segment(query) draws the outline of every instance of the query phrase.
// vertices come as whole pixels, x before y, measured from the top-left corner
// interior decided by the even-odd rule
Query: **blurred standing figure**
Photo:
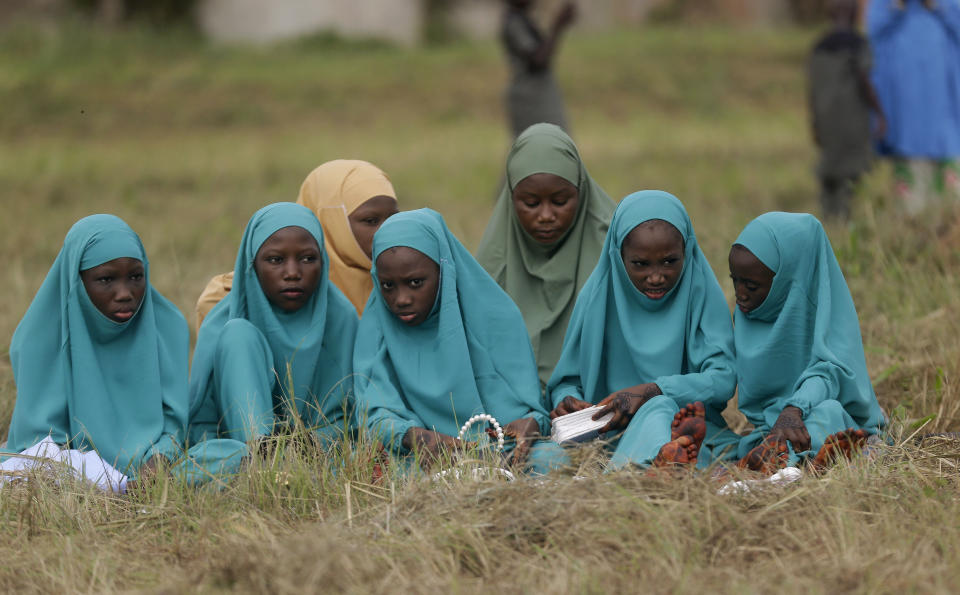
[[[553,123],[568,131],[561,93],[552,74],[551,65],[560,36],[576,19],[576,8],[573,2],[567,2],[557,14],[549,34],[544,36],[534,23],[529,13],[535,0],[504,0],[508,6],[504,16],[501,37],[507,53],[511,72],[511,79],[506,95],[507,109],[513,136],[517,136],[531,125],[542,122]]]
[[[868,42],[855,28],[859,3],[855,0],[833,0],[828,4],[833,28],[815,43],[809,62],[809,96],[812,130],[820,155],[817,171],[821,188],[821,205],[825,218],[845,220],[849,218],[851,200],[858,179],[870,167],[873,157],[873,147],[871,131],[871,110],[877,117],[877,137],[884,137],[886,124],[884,116],[869,78],[871,66],[871,55]]]
[[[960,72],[960,0],[870,0],[867,17],[868,32],[876,53],[873,81],[888,121],[886,134],[881,144],[881,152],[893,157],[897,192],[904,202],[905,211],[915,215],[929,205],[932,185],[934,190],[960,200]]]

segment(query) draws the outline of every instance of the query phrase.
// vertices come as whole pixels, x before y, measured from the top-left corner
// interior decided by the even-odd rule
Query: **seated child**
[[[10,351],[17,394],[6,450],[19,453],[48,438],[61,447],[85,451],[95,450],[105,462],[134,479],[148,474],[162,458],[172,463],[182,459],[188,407],[187,376],[189,333],[186,322],[178,309],[149,284],[149,264],[139,237],[126,223],[113,215],[94,215],[79,220],[66,235],[62,249],[13,336]],[[247,451],[243,444],[228,440],[211,443],[187,453],[188,459],[180,468],[191,482],[201,482],[213,474],[236,466]]]
[[[487,271],[518,305],[525,321],[538,364],[538,372],[543,385],[547,382],[560,356],[564,336],[578,293],[597,263],[615,205],[598,184],[590,177],[574,143],[559,127],[551,124],[537,124],[530,127],[516,139],[506,162],[506,180],[477,252],[477,258]]]
[[[604,406],[594,420],[612,412],[614,416],[601,432],[627,429],[613,445],[611,467],[616,470],[631,463],[639,466],[687,463],[703,467],[715,460],[730,457],[739,437],[728,429],[720,413],[735,390],[735,378],[732,329],[727,303],[712,270],[698,246],[688,214],[679,199],[662,191],[643,191],[626,196],[616,209],[604,247],[604,253],[580,294],[565,339],[563,353],[547,388],[555,418],[597,404]]]
[[[729,266],[737,300],[734,329],[738,383],[738,408],[756,428],[739,443],[740,466],[769,474],[788,463],[794,464],[801,458],[817,452],[814,462],[820,466],[837,454],[847,454],[869,434],[875,434],[887,423],[871,386],[867,371],[857,313],[849,291],[829,241],[819,221],[813,215],[773,212],[758,217],[746,226],[730,250]]]
[[[387,218],[398,212],[396,196],[393,186],[384,172],[368,162],[359,160],[333,160],[320,165],[310,173],[302,184],[297,202],[312,210],[319,220],[324,231],[325,251],[329,261],[329,278],[352,303],[358,314],[362,313],[373,286],[370,271],[372,265],[370,259],[373,234]],[[203,292],[197,302],[197,329],[209,312],[231,289],[234,275],[233,271],[213,277]]]
[[[190,378],[191,438],[194,443],[210,437],[224,436],[247,442],[268,435],[299,419],[326,444],[341,435],[346,426],[345,401],[352,388],[352,353],[358,319],[348,299],[328,280],[328,259],[323,249],[325,236],[315,215],[308,208],[292,203],[275,203],[258,210],[247,224],[236,260],[234,286],[230,293],[212,309],[199,331]]]
[[[516,443],[508,447],[512,463],[542,474],[566,462],[562,450],[553,442],[536,439],[549,433],[549,418],[541,403],[535,362],[519,309],[450,232],[439,214],[427,208],[391,216],[374,236],[374,277],[378,282],[361,320],[354,356],[358,409],[368,429],[394,454],[417,452],[427,466],[441,451],[460,447],[457,435],[462,424],[475,414],[485,413],[494,416]]]

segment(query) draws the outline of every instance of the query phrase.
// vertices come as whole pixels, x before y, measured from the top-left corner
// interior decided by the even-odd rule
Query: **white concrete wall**
[[[330,31],[348,37],[380,38],[403,44],[413,44],[420,40],[424,21],[422,0],[200,0],[197,16],[201,29],[215,40],[264,43],[326,31]]]

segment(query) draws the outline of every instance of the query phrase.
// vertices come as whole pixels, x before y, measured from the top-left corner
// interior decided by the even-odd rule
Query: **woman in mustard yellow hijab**
[[[375,232],[386,219],[399,211],[395,191],[387,175],[374,165],[362,160],[333,160],[320,165],[307,176],[301,187],[297,203],[306,206],[316,214],[324,231],[325,250],[329,260],[329,278],[347,297],[360,315],[372,290],[371,264],[372,239]],[[233,271],[212,277],[197,302],[197,328],[201,325],[205,316],[232,289]]]

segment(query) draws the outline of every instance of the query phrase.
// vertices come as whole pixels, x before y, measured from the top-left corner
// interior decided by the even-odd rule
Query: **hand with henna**
[[[651,398],[663,394],[658,385],[652,382],[633,386],[611,394],[597,404],[603,408],[591,418],[597,420],[613,412],[613,417],[604,427],[599,430],[601,434],[610,431],[618,430],[626,427],[637,411]]]
[[[508,464],[514,467],[522,467],[528,457],[531,446],[540,436],[540,432],[539,425],[534,418],[522,418],[511,422],[504,427],[503,430],[505,437],[510,437],[514,439],[516,443],[508,461]]]
[[[413,427],[409,429],[403,437],[402,445],[409,450],[420,455],[421,465],[425,470],[429,469],[440,456],[442,452],[451,452],[467,448],[470,444],[462,441],[457,438],[422,428]]]
[[[772,428],[768,436],[776,439],[789,441],[792,445],[795,452],[799,453],[810,449],[811,445],[810,436],[803,421],[802,411],[798,408],[793,406],[786,406],[782,411]]]
[[[570,396],[566,396],[550,413],[550,418],[552,419],[591,407],[593,406],[593,404],[583,400]]]

